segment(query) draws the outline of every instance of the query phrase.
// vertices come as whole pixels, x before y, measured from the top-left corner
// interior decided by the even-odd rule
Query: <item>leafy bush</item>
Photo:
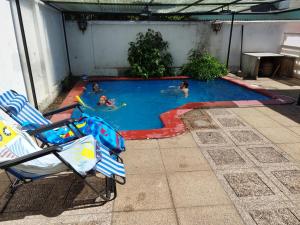
[[[192,50],[188,58],[188,63],[183,65],[183,67],[181,73],[185,75],[189,75],[196,79],[205,80],[212,80],[223,76],[227,74],[228,72],[224,64],[222,64],[214,57],[210,55],[206,52],[203,53],[197,50]]]
[[[141,76],[145,78],[154,77],[160,77],[168,75],[171,75],[171,71],[170,67],[172,64],[172,58],[171,54],[167,51],[168,49],[168,42],[164,41],[160,32],[156,32],[148,28],[148,31],[144,34],[140,32],[137,36],[136,42],[130,42],[129,44],[130,46],[128,50],[128,60],[130,64],[131,68],[130,70],[130,74],[133,75]]]

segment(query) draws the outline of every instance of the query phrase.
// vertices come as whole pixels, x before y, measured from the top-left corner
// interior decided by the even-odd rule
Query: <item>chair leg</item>
[[[111,178],[106,177],[106,197],[110,199],[110,201],[114,200],[117,196],[116,181]]]
[[[13,196],[13,195],[19,186],[23,184],[23,182],[21,180],[17,179],[16,178],[13,182],[9,177],[9,179],[11,183],[8,189],[4,195],[3,195],[5,199],[3,203],[3,204],[0,205],[0,213],[3,213]],[[8,173],[7,175],[9,176]]]
[[[115,186],[115,182],[110,178],[108,178],[106,177],[106,186],[104,190],[99,191],[91,184],[85,179],[83,179],[86,185],[87,185],[102,199],[97,198],[96,201],[97,202],[101,201],[101,199],[105,201],[111,201],[116,198],[115,190],[116,190]],[[111,193],[113,193],[113,197],[111,197]],[[111,183],[112,182],[114,183]]]

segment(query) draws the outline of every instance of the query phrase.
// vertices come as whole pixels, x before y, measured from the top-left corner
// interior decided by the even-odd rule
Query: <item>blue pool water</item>
[[[85,108],[84,111],[90,115],[98,115],[107,121],[118,130],[137,130],[161,128],[163,126],[159,118],[160,114],[183,105],[187,103],[194,102],[223,101],[244,100],[265,100],[269,99],[268,97],[234,84],[228,81],[221,79],[207,82],[189,79],[189,95],[186,99],[182,93],[178,88],[182,80],[163,80],[119,81],[108,81],[98,82],[103,92],[96,94],[92,92],[92,83],[89,83],[81,97],[84,102],[92,108]],[[118,108],[114,111],[107,107],[97,105],[98,100],[101,95],[105,95],[110,99],[114,99]],[[79,113],[76,109],[72,114],[75,118]]]

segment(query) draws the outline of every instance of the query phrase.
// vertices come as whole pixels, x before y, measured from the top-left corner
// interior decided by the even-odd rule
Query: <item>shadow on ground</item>
[[[284,105],[269,105],[265,106],[273,110],[290,119],[298,123],[300,123],[300,106],[298,105],[297,104],[297,100],[300,93],[300,87],[299,89],[295,89],[277,90],[267,90],[278,95],[282,95],[290,97],[296,100],[294,104]]]
[[[83,208],[100,206],[106,204],[103,202],[95,203],[95,199],[99,196],[84,184],[83,180],[77,177],[73,174],[69,174],[67,175],[62,175],[40,180],[20,186],[9,201],[3,213],[0,214],[0,221],[7,221],[21,219],[27,216],[34,215],[42,215],[48,217],[54,217],[59,215],[68,210],[82,209]],[[105,181],[104,179],[96,177],[90,177],[89,182],[100,190],[104,189]],[[1,204],[4,204],[10,195],[4,192],[1,198]],[[2,182],[2,185],[6,184],[6,191],[8,188],[8,182]],[[5,172],[0,175],[5,177]]]

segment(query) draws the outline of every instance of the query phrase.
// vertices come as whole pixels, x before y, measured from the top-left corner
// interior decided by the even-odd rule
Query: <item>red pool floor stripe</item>
[[[127,140],[138,139],[146,139],[163,138],[172,137],[183,133],[186,131],[186,127],[180,117],[185,113],[193,109],[198,108],[205,108],[228,107],[245,107],[254,106],[273,105],[292,104],[295,100],[289,97],[276,95],[264,89],[251,86],[247,84],[242,81],[226,76],[228,77],[223,77],[223,79],[270,97],[270,99],[266,100],[252,100],[230,101],[201,102],[191,102],[161,114],[160,118],[164,126],[164,127],[159,129],[141,130],[121,131],[121,133]],[[62,103],[61,107],[72,104],[76,101],[75,96],[79,95],[80,96],[84,90],[87,83],[88,82],[80,81],[73,88],[69,93]],[[130,80],[144,80],[140,78],[121,77],[91,77],[88,81]],[[50,119],[53,121],[58,121],[62,119],[68,118],[72,115],[72,110],[68,110],[68,111],[55,115]],[[184,76],[178,76],[176,77],[171,77],[155,78],[150,80],[155,80],[159,79],[163,80],[176,79],[186,79],[190,77]]]

